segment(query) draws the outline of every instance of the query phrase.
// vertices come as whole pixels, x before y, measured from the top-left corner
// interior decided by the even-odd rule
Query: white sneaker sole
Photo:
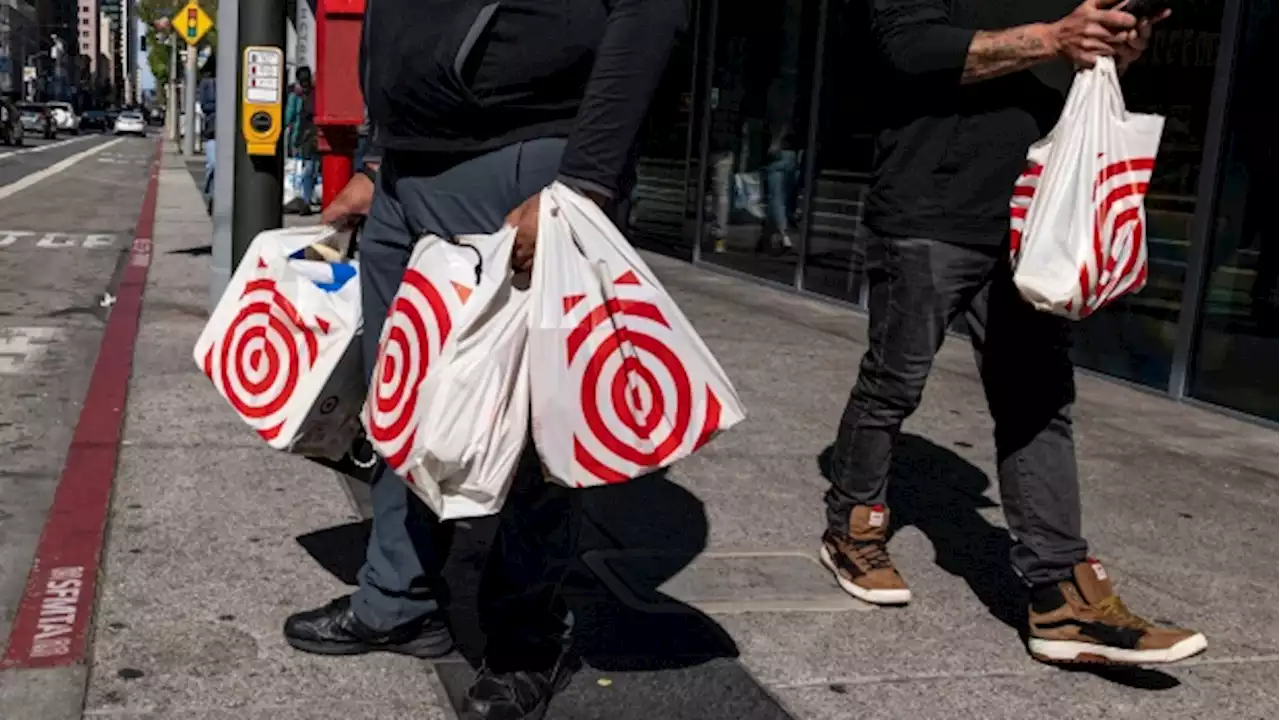
[[[1083,663],[1133,665],[1164,664],[1182,661],[1207,649],[1207,640],[1203,634],[1197,633],[1168,648],[1147,650],[1132,650],[1076,641],[1066,641],[1029,638],[1027,645],[1032,656],[1044,662],[1057,663]]]
[[[911,589],[871,589],[863,587],[845,578],[839,571],[827,548],[824,544],[820,549],[820,559],[822,563],[832,574],[840,588],[852,596],[865,602],[878,605],[900,605],[909,604],[911,597]]]

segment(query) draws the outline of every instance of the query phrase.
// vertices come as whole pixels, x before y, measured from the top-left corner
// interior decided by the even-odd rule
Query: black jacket
[[[569,139],[560,173],[581,188],[612,196],[676,36],[686,23],[687,0],[369,0],[366,4],[362,81],[376,145],[389,150],[481,151],[532,138],[560,136]]]
[[[1054,21],[1071,12],[1077,0],[871,0],[871,25],[885,91],[877,94],[882,104],[881,130],[876,139],[875,178],[866,203],[864,222],[871,230],[890,235],[928,237],[968,245],[999,245],[1008,238],[1009,202],[1015,180],[1023,168],[1028,147],[1050,130],[1060,114],[1073,73],[1065,62],[1046,63],[1030,70],[964,86],[959,81],[975,31],[1004,29],[1028,23]]]

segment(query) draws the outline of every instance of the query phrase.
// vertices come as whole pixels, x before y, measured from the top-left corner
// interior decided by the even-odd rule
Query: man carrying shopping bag
[[[567,0],[561,3],[521,0],[488,4],[475,0],[374,0],[365,6],[362,79],[376,148],[382,152],[376,189],[360,242],[366,373],[374,367],[381,328],[417,239],[429,233],[443,237],[496,232],[505,222],[520,227],[513,267],[526,270],[532,259],[539,191],[557,179],[602,202],[614,196],[631,147],[676,35],[687,22],[684,0]],[[481,590],[481,624],[486,636],[485,662],[465,702],[466,719],[541,719],[553,694],[567,684],[573,662],[566,658],[566,637],[572,620],[557,595],[560,574],[573,551],[578,520],[567,495],[542,481],[536,459],[529,453],[508,497]],[[292,616],[284,633],[294,647],[327,654],[353,654],[381,650],[429,657],[447,652],[451,643],[438,605],[439,572],[446,553],[443,529],[395,474],[383,470],[372,487],[373,530],[357,591],[324,607]],[[353,210],[360,206],[358,182],[350,199]]]
[[[1155,663],[1176,661],[1205,649],[1205,637],[1189,630],[1155,626],[1129,611],[1114,593],[1103,565],[1086,557],[1070,413],[1075,394],[1067,320],[1035,310],[1020,298],[1009,268],[1010,198],[1030,145],[1051,130],[1061,111],[1072,66],[1092,67],[1100,56],[1113,56],[1122,69],[1144,51],[1152,24],[1168,15],[1164,12],[1138,19],[1109,0],[1088,0],[1074,8],[1061,2],[1011,3],[988,0],[872,0],[872,32],[895,91],[879,138],[876,171],[866,208],[870,324],[868,348],[842,418],[833,451],[822,559],[847,593],[876,604],[903,604],[912,596],[885,548],[890,513],[886,492],[892,451],[902,422],[917,407],[936,351],[952,321],[962,313],[968,322],[995,431],[1002,504],[1014,538],[1011,563],[1030,589],[1028,648],[1037,659],[1059,662]]]

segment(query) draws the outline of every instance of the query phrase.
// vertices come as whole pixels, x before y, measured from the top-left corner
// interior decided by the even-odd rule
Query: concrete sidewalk
[[[989,422],[967,344],[953,340],[944,348],[921,410],[909,421],[896,481],[894,553],[917,598],[907,609],[873,610],[841,595],[813,559],[822,524],[820,457],[831,439],[863,347],[865,320],[850,311],[652,256],[650,261],[731,375],[752,415],[748,421],[663,477],[588,493],[583,559],[567,583],[589,667],[553,706],[554,719],[843,720],[850,718],[1055,717],[1274,718],[1277,699],[1277,432],[1081,375],[1076,415],[1087,538],[1112,571],[1125,601],[1140,613],[1197,627],[1211,639],[1207,655],[1175,668],[1102,675],[1051,670],[1027,658],[1015,628],[1024,602],[1005,561],[1008,543],[994,486]],[[196,719],[452,718],[449,701],[471,673],[460,658],[433,665],[401,657],[319,658],[290,650],[279,633],[286,615],[345,593],[363,549],[361,489],[302,459],[271,451],[235,418],[191,360],[191,349],[206,317],[211,229],[182,157],[168,153],[162,174],[151,267],[100,592],[85,716]],[[485,525],[472,523],[450,567],[464,652],[474,645],[465,603]]]

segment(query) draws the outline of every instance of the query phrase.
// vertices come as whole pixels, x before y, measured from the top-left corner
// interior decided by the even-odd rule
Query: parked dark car
[[[81,116],[80,123],[81,130],[90,131],[107,131],[114,125],[105,110],[88,110]]]
[[[147,122],[153,126],[161,126],[165,125],[166,119],[166,113],[164,109],[159,107],[151,107],[147,113]]]
[[[26,133],[42,135],[45,139],[53,139],[56,135],[56,124],[51,110],[44,105],[35,103],[22,103],[17,106],[22,124]]]
[[[9,100],[5,98],[0,98],[0,139],[5,145],[22,146],[24,137],[24,127],[17,107]]]

